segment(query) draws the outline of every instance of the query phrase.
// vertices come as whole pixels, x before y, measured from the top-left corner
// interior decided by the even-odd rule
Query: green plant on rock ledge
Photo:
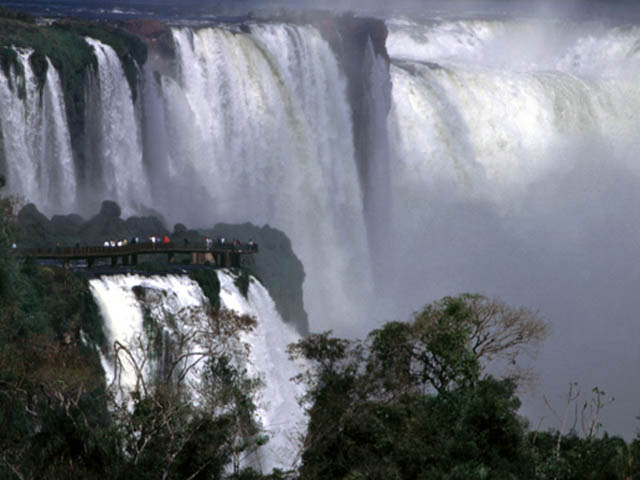
[[[251,282],[251,274],[247,268],[242,267],[238,268],[235,268],[231,270],[234,277],[234,283],[235,285],[245,298],[247,298],[249,286]]]
[[[216,271],[211,269],[202,269],[200,270],[196,270],[191,273],[191,278],[197,282],[203,293],[208,299],[212,307],[217,311],[220,307],[220,283]]]

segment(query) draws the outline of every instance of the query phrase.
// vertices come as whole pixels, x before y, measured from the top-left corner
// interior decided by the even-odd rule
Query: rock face
[[[78,215],[53,216],[51,220],[38,211],[35,205],[31,204],[27,205],[21,209],[17,216],[18,230],[18,239],[21,247],[50,247],[58,243],[63,246],[70,246],[76,244],[98,246],[110,238],[114,240],[136,236],[143,238],[153,235],[157,236],[167,234],[168,230],[157,217],[131,217],[125,220],[121,218],[121,207],[113,201],[104,201],[98,214],[86,221]]]
[[[52,217],[50,222],[52,231],[58,235],[70,237],[76,237],[79,233],[85,221],[82,217],[76,214],[64,215],[55,215]]]
[[[107,200],[102,203],[100,211],[98,215],[107,218],[119,218],[121,215],[121,208],[116,202]]]
[[[300,21],[314,25],[333,49],[347,80],[348,97],[353,116],[353,129],[359,174],[364,187],[368,176],[369,164],[375,153],[370,150],[370,139],[380,135],[375,124],[370,107],[372,99],[378,99],[384,103],[382,107],[388,114],[391,104],[391,82],[389,72],[390,59],[386,47],[388,30],[383,20],[373,18],[359,17],[349,14],[338,16],[328,13],[313,12],[302,16]],[[382,85],[371,85],[373,62],[372,56],[383,58],[385,68],[381,81]]]
[[[170,28],[164,23],[156,20],[148,19],[137,19],[123,23],[123,29],[141,39],[148,47],[168,58],[173,58],[175,54],[174,49],[174,44]]]
[[[285,322],[294,325],[301,335],[308,335],[309,331],[308,318],[303,303],[303,294],[302,287],[305,276],[304,267],[294,252],[290,240],[283,232],[267,225],[259,227],[249,223],[239,225],[223,224],[218,224],[212,229],[202,233],[217,238],[223,237],[229,240],[236,238],[246,242],[250,239],[259,244],[259,253],[253,256],[252,270],[268,290],[276,305],[278,312]]]
[[[40,247],[51,246],[52,234],[52,225],[48,218],[38,211],[37,207],[33,204],[28,204],[21,209],[18,213],[17,218],[18,227],[19,231],[18,242],[21,247],[26,246]]]

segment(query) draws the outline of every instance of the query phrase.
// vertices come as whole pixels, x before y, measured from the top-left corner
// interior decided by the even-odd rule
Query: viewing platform
[[[229,244],[216,244],[208,248],[204,246],[181,245],[174,243],[156,243],[146,242],[144,243],[130,243],[126,245],[110,247],[105,246],[89,247],[62,247],[23,249],[17,248],[12,251],[17,258],[33,258],[37,260],[60,260],[68,270],[71,260],[86,260],[88,268],[92,268],[97,259],[110,259],[112,267],[116,267],[120,261],[121,265],[128,266],[137,266],[139,255],[167,255],[168,263],[174,263],[176,254],[190,254],[190,264],[208,264],[223,268],[240,267],[241,257],[258,253],[258,245],[254,243],[233,245]]]

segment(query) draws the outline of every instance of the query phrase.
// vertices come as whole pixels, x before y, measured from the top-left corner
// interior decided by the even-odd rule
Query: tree
[[[331,338],[330,332],[311,336],[290,346],[290,355],[294,358],[305,358],[313,366],[295,379],[308,385],[308,392],[304,399],[308,409],[310,420],[302,457],[301,477],[306,479],[409,478],[439,479],[532,478],[534,468],[531,455],[525,440],[524,425],[515,414],[520,404],[515,394],[516,382],[512,379],[497,380],[483,373],[487,361],[501,355],[514,355],[519,346],[526,345],[526,339],[535,340],[540,337],[535,315],[477,296],[463,295],[459,297],[449,297],[426,307],[409,322],[390,322],[371,332],[364,342]],[[496,331],[502,323],[510,330],[507,334]]]
[[[518,359],[525,355],[535,356],[538,347],[549,334],[549,327],[537,313],[522,307],[512,307],[499,300],[476,294],[463,294],[456,297],[445,297],[439,301],[427,306],[421,311],[414,315],[414,323],[421,328],[429,328],[430,324],[441,328],[445,325],[450,325],[465,331],[468,336],[468,348],[478,360],[482,373],[490,366],[495,367],[505,367],[505,375],[519,382],[527,379],[529,374],[518,365]]]
[[[252,398],[260,384],[258,380],[250,378],[238,358],[246,347],[238,342],[238,333],[252,329],[256,320],[227,310],[188,308],[162,323],[149,312],[145,313],[145,334],[114,344],[115,373],[109,389],[112,393],[110,403],[124,451],[127,455],[126,470],[140,478],[168,479],[177,478],[221,478],[227,465],[232,464],[234,475],[239,474],[242,457],[250,454],[265,441],[255,420],[255,406]],[[123,372],[134,373],[135,383],[123,383]],[[142,290],[135,292],[140,297],[153,297],[153,293]]]

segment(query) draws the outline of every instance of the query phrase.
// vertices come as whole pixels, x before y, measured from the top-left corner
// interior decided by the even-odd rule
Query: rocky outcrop
[[[355,146],[359,173],[363,188],[366,192],[366,180],[368,176],[369,160],[372,155],[370,139],[381,133],[373,131],[374,127],[371,109],[371,99],[380,99],[384,104],[387,113],[390,107],[391,82],[388,69],[390,62],[386,46],[388,31],[384,21],[378,19],[357,17],[351,14],[336,16],[327,14],[320,17],[311,17],[311,23],[316,26],[335,52],[347,80],[349,103],[352,111]],[[386,65],[385,92],[374,92],[371,82],[373,63],[372,54],[383,58]]]
[[[57,235],[65,237],[77,237],[85,221],[82,217],[76,214],[71,214],[69,215],[54,215],[51,219],[50,223],[52,231]]]
[[[171,58],[175,57],[174,43],[170,28],[167,24],[157,20],[147,19],[137,19],[122,23],[122,28],[131,34],[143,41],[149,50],[153,50],[161,54],[166,57]]]
[[[64,246],[72,246],[76,244],[95,246],[101,245],[106,240],[112,239],[116,240],[136,236],[143,238],[153,235],[162,236],[169,232],[159,219],[155,217],[132,217],[125,219],[121,219],[121,209],[117,203],[110,201],[104,201],[99,213],[87,221],[75,214],[63,216],[59,215],[53,216],[51,220],[38,211],[35,205],[30,204],[22,208],[17,216],[18,236],[18,242],[21,247],[50,247],[57,244]]]
[[[48,218],[41,213],[34,204],[28,204],[19,211],[17,216],[18,234],[18,244],[22,247],[44,247],[52,245],[53,235],[52,226]]]
[[[308,318],[303,303],[303,284],[305,276],[303,264],[294,253],[291,242],[283,232],[267,225],[259,227],[249,223],[239,225],[225,224],[217,224],[213,229],[202,232],[215,238],[238,239],[245,241],[251,239],[259,244],[259,253],[252,257],[254,264],[250,267],[269,292],[275,303],[278,311],[284,321],[295,326],[299,333],[306,336],[309,332]]]

